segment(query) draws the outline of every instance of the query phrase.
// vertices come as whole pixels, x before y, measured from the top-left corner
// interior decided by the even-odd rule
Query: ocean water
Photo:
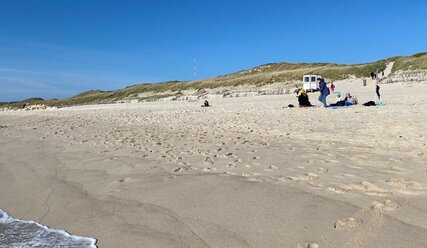
[[[42,248],[96,248],[96,239],[71,235],[63,230],[53,229],[33,221],[26,221],[15,219],[1,209],[0,210],[0,248]]]

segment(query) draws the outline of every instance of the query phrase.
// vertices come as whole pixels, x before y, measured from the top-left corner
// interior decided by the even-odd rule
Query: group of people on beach
[[[318,81],[320,96],[319,94],[318,100],[322,103],[323,107],[328,107],[327,98],[331,93],[335,94],[336,98],[336,102],[329,105],[333,107],[336,106],[349,106],[358,104],[357,98],[349,93],[347,93],[343,97],[340,92],[335,92],[335,86],[332,80],[330,83],[330,87],[327,86],[327,84],[323,78],[317,78],[317,83]],[[297,95],[299,107],[313,107],[309,99],[307,92],[303,89],[297,89],[294,91]],[[377,81],[376,84],[376,94],[378,98],[378,101],[380,101],[380,88]],[[201,107],[210,107],[208,100],[205,100]],[[373,71],[370,76],[373,78],[377,76]],[[291,103],[288,107],[294,107]],[[372,105],[367,105],[363,104],[366,106],[370,106]],[[374,103],[376,102],[370,101]],[[384,71],[383,74],[384,76]]]
[[[334,91],[335,87],[335,86],[332,81],[331,84],[331,88],[330,90],[323,78],[317,78],[317,80],[319,84],[319,88],[320,94],[318,98],[318,100],[322,103],[324,107],[327,107],[326,97],[329,95],[331,91]],[[299,105],[301,107],[311,107],[313,106],[310,102],[307,94],[305,90],[303,89],[302,89],[297,92]]]
[[[335,86],[333,82],[330,83],[330,87],[327,86],[327,84],[323,78],[317,78],[319,86],[319,90],[320,94],[318,100],[322,103],[323,107],[328,107],[326,99],[333,92],[336,96],[336,102],[329,105],[333,107],[336,106],[349,106],[358,104],[358,99],[354,96],[347,92],[343,97],[340,92],[335,92]],[[306,91],[304,89],[300,89],[296,91],[298,99],[299,107],[311,107],[313,106],[310,101]],[[376,95],[380,101],[380,88],[377,81],[376,86]]]
[[[373,72],[371,72],[370,77],[371,75],[371,79],[378,79],[378,77],[377,73]],[[384,71],[382,71],[381,74],[382,77],[384,77]]]

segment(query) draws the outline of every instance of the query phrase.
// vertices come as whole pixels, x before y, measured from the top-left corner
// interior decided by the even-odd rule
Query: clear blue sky
[[[271,62],[317,62],[362,63],[397,55],[406,55],[427,51],[427,0],[404,1],[368,0],[347,1],[343,0],[327,1],[302,0],[294,1],[242,1],[196,1],[152,0],[148,1],[64,0],[0,0],[0,101],[16,100],[37,96],[45,98],[65,98],[90,89],[112,90],[139,83],[172,80],[193,80],[193,57],[197,60],[197,80],[229,73]]]

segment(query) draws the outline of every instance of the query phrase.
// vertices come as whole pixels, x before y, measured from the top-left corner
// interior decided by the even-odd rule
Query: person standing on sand
[[[379,102],[380,100],[380,93],[379,90],[380,92],[380,88],[377,82],[376,85],[376,92],[378,99]]]
[[[371,74],[371,79],[374,79],[374,72],[371,72],[370,76]]]
[[[333,94],[334,92],[335,86],[332,80],[330,84],[330,88],[332,92]]]
[[[317,80],[319,83],[320,94],[318,100],[323,103],[323,106],[326,107],[327,107],[326,98],[330,93],[330,91],[325,82],[323,78],[318,78]]]

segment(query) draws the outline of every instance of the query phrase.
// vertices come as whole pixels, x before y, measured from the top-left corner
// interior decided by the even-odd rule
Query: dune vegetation
[[[391,73],[410,70],[427,70],[427,53],[419,53],[411,56],[404,56],[394,57],[370,63],[349,65],[347,64],[323,63],[275,63],[267,64],[230,74],[202,80],[190,81],[172,81],[156,83],[147,83],[130,86],[123,89],[112,91],[91,90],[66,99],[60,100],[55,99],[47,100],[39,98],[33,98],[17,102],[0,103],[2,107],[22,108],[26,105],[33,104],[43,104],[49,106],[66,106],[92,104],[114,103],[120,101],[135,99],[150,101],[165,97],[180,95],[182,91],[188,90],[192,90],[210,89],[222,87],[232,87],[246,85],[261,86],[279,82],[292,85],[300,82],[304,74],[319,74],[329,80],[336,80],[354,77],[358,78],[369,77],[370,73],[374,71],[383,71],[388,63],[395,62]]]

